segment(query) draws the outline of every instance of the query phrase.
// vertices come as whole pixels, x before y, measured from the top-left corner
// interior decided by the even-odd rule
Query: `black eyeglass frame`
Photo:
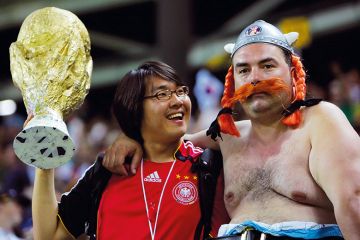
[[[155,98],[160,101],[165,101],[171,99],[173,93],[175,93],[177,97],[182,98],[183,98],[189,95],[189,88],[186,86],[181,86],[173,90],[165,89],[159,91],[153,95],[149,96],[144,96],[143,99],[146,99]],[[165,94],[163,99],[160,96],[160,94]],[[182,90],[182,95],[180,94],[179,96],[179,91]]]

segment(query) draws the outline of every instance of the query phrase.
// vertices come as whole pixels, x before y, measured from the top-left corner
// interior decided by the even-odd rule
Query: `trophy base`
[[[17,135],[13,143],[14,150],[19,159],[25,163],[32,166],[43,169],[51,169],[62,165],[71,160],[75,150],[74,144],[68,133],[65,123],[61,120],[51,118],[41,119],[35,117],[35,118],[31,120],[24,130]]]

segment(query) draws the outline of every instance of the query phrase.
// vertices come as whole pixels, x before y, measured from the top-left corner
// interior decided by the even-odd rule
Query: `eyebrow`
[[[273,62],[277,63],[277,62],[274,58],[270,57],[263,59],[258,62],[258,64],[264,64],[264,63],[273,61]],[[236,62],[235,67],[242,67],[249,66],[249,63],[243,62],[238,62],[240,63],[237,63]]]
[[[277,63],[277,62],[274,58],[270,57],[269,57],[267,58],[266,58],[262,60],[258,63],[263,64],[264,64],[264,63],[273,61],[273,62]]]
[[[160,85],[155,87],[153,84],[151,87],[151,91],[152,93],[156,92],[160,90],[165,90],[169,89],[168,85]]]

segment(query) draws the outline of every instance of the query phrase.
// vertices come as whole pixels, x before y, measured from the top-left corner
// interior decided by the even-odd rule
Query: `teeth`
[[[182,118],[183,116],[183,114],[181,113],[178,113],[174,114],[168,116],[169,119],[173,119],[178,117]]]

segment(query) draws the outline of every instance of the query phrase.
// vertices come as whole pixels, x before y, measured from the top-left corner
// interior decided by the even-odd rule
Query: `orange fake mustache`
[[[250,96],[256,93],[267,93],[273,95],[277,95],[285,91],[288,96],[292,95],[291,94],[291,89],[282,79],[278,78],[270,78],[272,79],[261,80],[256,83],[247,83],[240,87],[235,91],[234,95],[230,100],[230,102],[234,103],[238,101],[242,103]]]

